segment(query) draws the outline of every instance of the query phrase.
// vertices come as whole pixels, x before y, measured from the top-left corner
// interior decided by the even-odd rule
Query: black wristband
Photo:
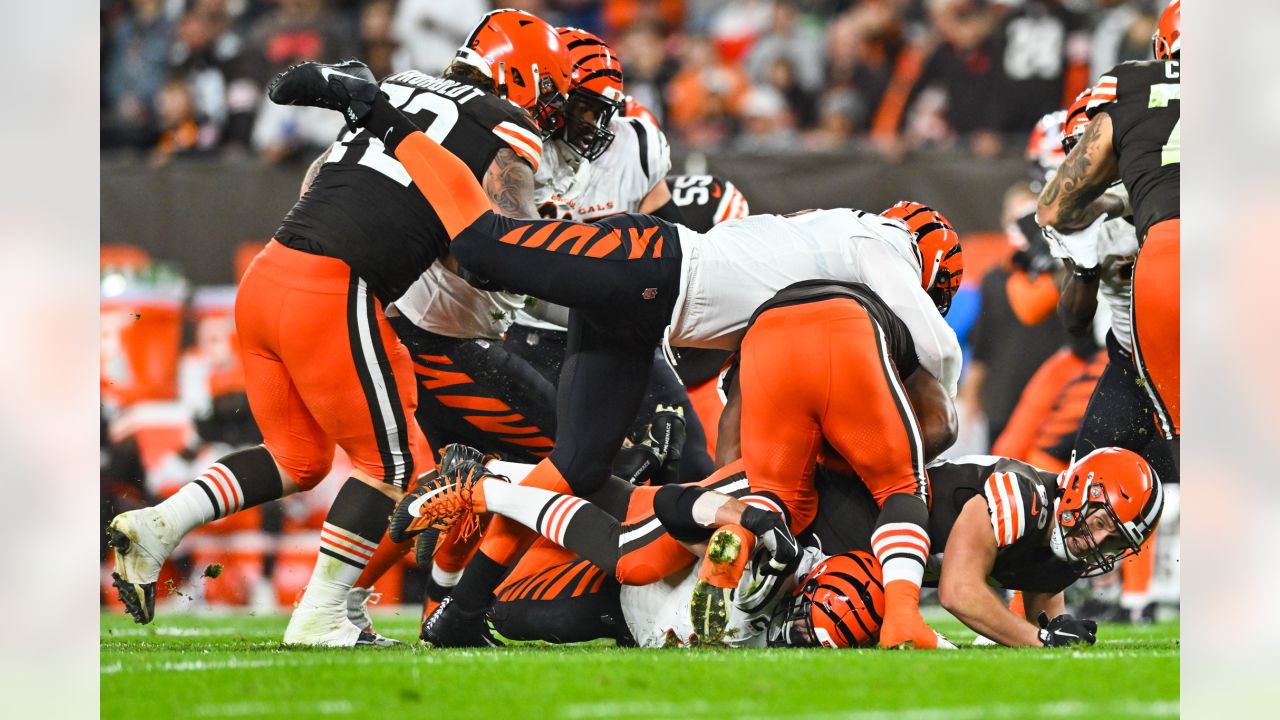
[[[373,102],[370,110],[360,118],[361,124],[372,134],[381,140],[388,150],[393,154],[401,141],[418,130],[417,126],[389,102],[385,95],[380,94]]]
[[[1089,268],[1083,268],[1072,263],[1071,270],[1074,277],[1083,282],[1092,284],[1098,282],[1100,275],[1100,268],[1096,266]]]

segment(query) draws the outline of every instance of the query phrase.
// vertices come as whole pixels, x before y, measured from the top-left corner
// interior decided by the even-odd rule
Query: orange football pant
[[[858,473],[879,505],[891,494],[906,493],[927,498],[923,446],[914,414],[892,361],[880,350],[880,330],[862,306],[852,299],[838,298],[770,309],[758,317],[744,339],[741,350],[742,417],[741,436],[745,469],[753,491],[774,493],[790,508],[792,531],[800,531],[816,517],[817,494],[813,481],[814,466],[824,439]]]
[[[306,490],[328,475],[336,443],[344,449],[355,467],[372,477],[402,488],[416,475],[434,468],[431,452],[414,418],[416,390],[410,357],[389,326],[379,302],[344,261],[294,250],[272,240],[248,267],[237,293],[235,313],[250,406],[272,457]]]
[[[1158,223],[1149,229],[1134,268],[1132,310],[1135,348],[1134,361],[1139,373],[1149,384],[1157,409],[1158,420],[1167,438],[1180,436],[1180,219],[1175,218]]]

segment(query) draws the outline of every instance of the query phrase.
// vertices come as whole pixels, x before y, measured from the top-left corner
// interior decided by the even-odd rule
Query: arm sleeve
[[[911,333],[921,367],[937,378],[952,400],[956,397],[962,359],[961,349],[955,333],[939,313],[933,302],[920,286],[919,277],[909,265],[883,241],[876,238],[867,238],[858,249],[864,280],[905,324]]]

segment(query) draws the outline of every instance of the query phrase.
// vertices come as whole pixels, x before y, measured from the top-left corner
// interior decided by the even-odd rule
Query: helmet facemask
[[[1069,563],[1078,569],[1081,577],[1090,577],[1111,572],[1120,561],[1139,552],[1143,539],[1134,529],[1133,524],[1122,522],[1111,503],[1106,488],[1100,483],[1094,482],[1092,472],[1084,481],[1083,493],[1087,497],[1082,507],[1071,509],[1062,509],[1059,501],[1055,526],[1050,538],[1051,549],[1058,558]],[[1114,530],[1102,544],[1097,544],[1088,520],[1098,512],[1110,521]],[[1080,538],[1079,542],[1085,549],[1081,552],[1071,551],[1070,538]]]
[[[614,134],[609,128],[613,118],[622,110],[622,101],[612,101],[597,93],[580,88],[571,90],[563,108],[563,124],[560,135],[565,144],[588,161],[594,161],[602,155],[614,140]]]

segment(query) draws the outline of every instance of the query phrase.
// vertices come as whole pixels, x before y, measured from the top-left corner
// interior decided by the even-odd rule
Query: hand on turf
[[[781,574],[798,561],[800,554],[800,547],[780,514],[754,507],[749,507],[742,513],[740,524],[746,529],[756,535],[769,553],[771,558],[769,563],[761,570],[769,574]]]
[[[1039,639],[1045,647],[1058,647],[1086,643],[1092,646],[1096,641],[1097,623],[1091,620],[1080,620],[1069,614],[1061,614],[1050,620],[1046,612],[1041,611],[1038,617],[1039,629]]]

